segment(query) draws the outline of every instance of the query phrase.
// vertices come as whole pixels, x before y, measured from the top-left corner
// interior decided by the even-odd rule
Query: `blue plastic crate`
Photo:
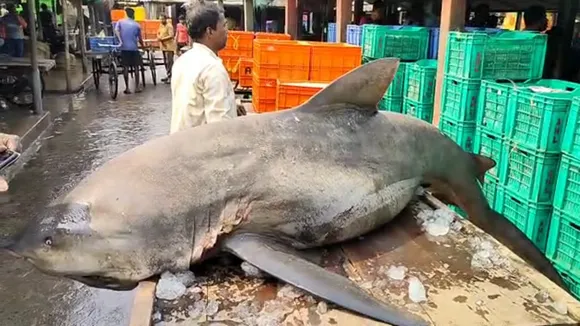
[[[350,23],[347,27],[346,43],[360,46],[361,44],[362,32],[362,27],[358,25],[352,25]]]
[[[110,48],[111,47],[103,46],[101,45],[116,45],[120,44],[116,36],[108,36],[102,37],[92,36],[94,37],[89,37],[89,48],[92,52],[96,53],[105,52],[109,52]]]
[[[336,43],[336,23],[328,23],[327,36],[327,42],[332,43]]]

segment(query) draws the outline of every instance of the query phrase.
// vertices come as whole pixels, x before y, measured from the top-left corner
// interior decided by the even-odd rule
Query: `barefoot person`
[[[141,92],[140,77],[139,70],[141,66],[141,53],[140,55],[138,44],[144,47],[144,44],[142,38],[140,25],[134,20],[134,9],[130,8],[125,8],[127,18],[122,19],[116,24],[115,33],[120,42],[121,58],[121,63],[123,67],[123,72],[126,88],[124,92],[126,94],[130,94],[129,85],[129,70],[130,68],[135,72],[134,76],[135,80],[135,92],[137,93]]]
[[[237,108],[233,86],[226,70],[217,53],[226,46],[227,36],[226,20],[223,9],[215,2],[198,0],[190,3],[187,8],[186,18],[189,35],[193,41],[192,48],[180,56],[174,63],[171,82],[172,96],[172,108],[171,133],[200,125],[234,118],[246,112]]]

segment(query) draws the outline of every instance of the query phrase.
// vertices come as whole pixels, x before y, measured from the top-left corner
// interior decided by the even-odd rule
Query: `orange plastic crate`
[[[235,31],[228,31],[228,36],[227,43],[225,48],[219,52],[220,55],[229,56],[237,56],[243,58],[251,58],[253,53],[253,44],[254,36],[253,32]]]
[[[326,83],[304,82],[282,82],[278,81],[277,86],[277,95],[276,106],[278,110],[290,109],[298,106],[306,102],[314,95],[328,85]]]
[[[276,33],[272,33],[256,32],[255,34],[255,38],[257,39],[261,39],[280,40],[291,40],[291,36],[290,34]]]
[[[220,55],[220,57],[224,66],[228,72],[229,76],[231,80],[238,80],[241,61],[240,57],[236,56],[229,57]]]
[[[142,26],[145,27],[141,30],[146,34],[154,34],[156,35],[159,29],[161,22],[160,20],[144,20]]]
[[[301,81],[308,80],[309,69],[310,65],[310,46],[308,42],[298,41],[270,40],[259,39],[254,41],[254,71],[260,78],[275,79],[280,79],[286,81]]]
[[[254,112],[259,113],[272,112],[276,111],[276,106],[275,108],[276,101],[274,100],[261,100],[257,98],[253,97],[252,99],[253,109],[254,107]]]
[[[118,9],[113,9],[115,10],[110,10],[111,21],[115,22],[120,20],[126,17],[126,14],[124,10]]]
[[[239,86],[245,88],[252,87],[252,82],[253,76],[252,72],[253,64],[253,60],[250,58],[243,58],[240,60],[239,75]]]
[[[254,72],[252,80],[252,97],[257,99],[264,100],[273,101],[275,107],[275,103],[277,95],[277,79],[265,79],[259,78]]]
[[[343,43],[334,43],[310,42],[311,46],[311,56],[309,80],[314,81],[333,81],[339,77],[361,65],[362,57],[362,49],[361,47]]]

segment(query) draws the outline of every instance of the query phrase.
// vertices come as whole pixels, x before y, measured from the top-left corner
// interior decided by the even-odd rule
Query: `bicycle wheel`
[[[156,68],[155,59],[153,51],[152,51],[150,52],[149,53],[149,68],[151,72],[152,79],[153,85],[157,86],[156,73]]]
[[[112,99],[116,99],[118,94],[118,77],[117,64],[112,60],[109,65],[109,70],[108,74],[109,78],[109,92]]]
[[[93,57],[92,62],[92,72],[94,81],[95,89],[98,90],[99,90],[100,82],[100,75],[99,66],[97,60],[99,59],[94,59]]]

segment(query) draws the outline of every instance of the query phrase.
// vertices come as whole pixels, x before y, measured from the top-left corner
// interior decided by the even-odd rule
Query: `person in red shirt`
[[[176,27],[175,39],[177,44],[176,54],[180,56],[180,49],[183,47],[188,46],[190,42],[188,33],[187,28],[185,22],[185,18],[182,14],[179,18],[179,21]]]

